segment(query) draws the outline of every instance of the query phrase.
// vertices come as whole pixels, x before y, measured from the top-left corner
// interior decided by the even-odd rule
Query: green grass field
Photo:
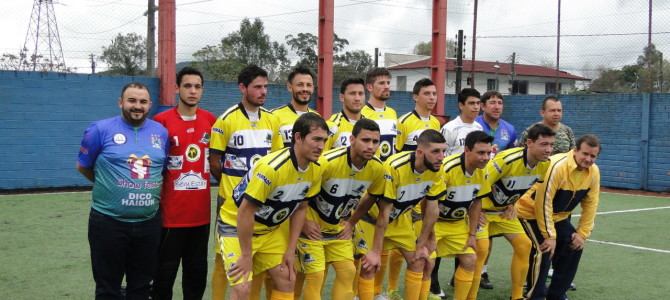
[[[0,299],[92,299],[94,283],[92,278],[87,237],[87,223],[90,201],[90,192],[18,195],[0,195]],[[619,213],[605,214],[597,216],[594,232],[586,247],[575,282],[579,290],[569,292],[570,299],[667,299],[667,281],[670,274],[670,235],[669,226],[670,198],[653,197],[603,193],[598,212],[624,211]],[[494,248],[489,267],[489,273],[495,288],[491,290],[482,290],[479,299],[509,299],[509,267],[511,248],[503,238],[494,239]],[[444,260],[441,275],[441,281],[444,288],[453,270],[451,260]],[[175,287],[176,295],[181,295],[179,280]],[[651,210],[635,211],[625,210],[656,208]],[[205,295],[210,299],[209,289]],[[633,248],[624,245],[638,246]],[[618,243],[605,244],[600,242]]]

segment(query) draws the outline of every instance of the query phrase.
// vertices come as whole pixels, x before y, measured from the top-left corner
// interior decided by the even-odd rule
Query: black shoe
[[[489,279],[488,272],[487,274],[486,272],[481,274],[480,288],[483,289],[493,289],[493,286]]]
[[[574,282],[570,284],[570,286],[569,290],[574,291],[578,290],[577,289],[575,284],[574,283]]]

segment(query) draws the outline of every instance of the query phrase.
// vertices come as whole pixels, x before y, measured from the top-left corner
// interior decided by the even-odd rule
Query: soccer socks
[[[379,270],[375,275],[375,282],[374,291],[375,295],[381,294],[382,293],[384,277],[389,263],[389,250],[383,250],[380,255],[381,265]]]
[[[315,272],[304,274],[304,285],[302,291],[305,300],[317,300],[321,299],[321,289],[324,279],[325,271]]]
[[[294,288],[294,298],[295,300],[299,300],[301,298],[304,286],[305,280],[305,274],[300,271],[296,271],[296,280]]]
[[[354,263],[356,270],[356,272],[354,277],[352,289],[353,289],[353,293],[354,295],[358,295],[359,291],[359,284],[361,268],[361,263],[360,259],[356,259],[355,258]]]
[[[336,274],[335,281],[332,287],[332,300],[346,300],[353,299],[352,283],[354,279],[356,273],[356,269],[352,261],[340,261],[336,262],[333,262],[332,265],[335,270]]]
[[[396,249],[390,251],[389,260],[388,290],[391,291],[393,290],[398,291],[399,289],[399,280],[401,272],[402,266],[404,265],[405,261],[404,257],[400,251]]]
[[[454,300],[463,300],[468,298],[468,294],[470,290],[473,285],[473,278],[474,272],[465,270],[463,267],[459,266],[456,271],[454,275]]]
[[[477,239],[476,260],[475,269],[473,274],[472,285],[470,289],[468,294],[467,299],[477,299],[477,296],[481,279],[482,269],[484,265],[489,252],[489,248],[490,240],[487,238],[483,239]]]
[[[214,268],[212,276],[212,287],[211,285],[212,293],[212,300],[221,300],[225,299],[225,295],[228,283],[223,261],[220,253],[216,253],[215,258]]]
[[[531,245],[531,240],[524,234],[517,234],[511,241],[514,252],[511,265],[511,281],[512,285],[511,290],[511,295],[512,299],[518,299],[523,297],[523,285],[526,278],[529,266],[529,260]]]
[[[293,300],[294,296],[294,293],[292,292],[284,292],[273,289],[272,292],[271,300]]]
[[[420,294],[419,299],[421,300],[427,300],[430,292],[430,290],[431,278],[422,281],[422,282]]]
[[[423,272],[414,272],[406,269],[405,276],[405,283],[404,300],[418,300],[421,292],[423,277]]]
[[[359,276],[358,283],[358,294],[359,300],[373,300],[374,296],[374,289],[375,279],[373,278],[368,279],[360,277]]]

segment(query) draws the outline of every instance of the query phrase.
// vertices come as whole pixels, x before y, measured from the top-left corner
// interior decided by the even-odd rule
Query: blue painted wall
[[[120,114],[117,103],[121,87],[132,80],[147,84],[153,97],[158,95],[159,79],[142,77],[114,77],[91,75],[0,71],[0,98],[3,104],[0,116],[0,135],[5,145],[0,151],[3,162],[0,166],[0,189],[56,187],[90,185],[75,169],[76,157],[84,129],[93,121]],[[576,135],[595,132],[602,140],[603,150],[598,162],[602,172],[602,185],[612,187],[638,189],[643,186],[642,180],[641,143],[643,94],[609,94],[605,95],[562,96],[565,123],[572,127]],[[653,94],[650,98],[647,188],[656,191],[670,191],[670,94]],[[544,95],[506,96],[504,118],[514,124],[519,132],[529,125],[539,120],[539,109]],[[236,83],[209,81],[205,83],[205,93],[201,106],[217,115],[241,100]],[[414,104],[410,92],[393,92],[389,104],[401,115],[412,110]],[[283,85],[270,85],[266,107],[273,108],[287,103],[290,96]],[[453,118],[459,113],[454,95],[448,95],[445,106],[446,114]],[[333,112],[339,111],[341,107],[338,97],[339,89],[333,89],[334,101]],[[158,110],[158,101],[154,98],[154,111]]]

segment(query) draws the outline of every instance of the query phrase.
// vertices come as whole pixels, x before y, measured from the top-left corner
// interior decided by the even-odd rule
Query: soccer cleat
[[[436,281],[431,281],[430,289],[430,293],[433,294],[439,295],[440,294],[444,294],[442,290],[441,289],[439,282],[435,280]]]
[[[493,289],[493,284],[490,282],[489,277],[487,272],[481,274],[480,288],[483,289]]]
[[[389,298],[384,294],[379,294],[374,297],[374,300],[389,300]]]
[[[391,300],[403,300],[403,295],[399,292],[401,291],[395,290],[391,290],[390,292],[389,290],[388,299]]]
[[[430,300],[447,299],[447,296],[442,289],[441,291],[440,289],[439,293],[435,293],[431,292],[430,291],[428,299]]]
[[[568,288],[572,291],[576,291],[577,290],[576,286],[574,282],[573,281],[570,285],[570,288]]]

